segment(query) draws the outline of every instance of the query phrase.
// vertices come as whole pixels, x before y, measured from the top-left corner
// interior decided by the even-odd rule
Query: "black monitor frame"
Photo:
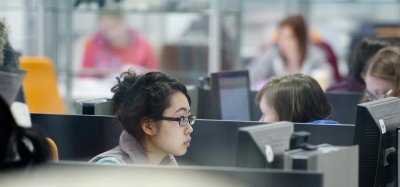
[[[359,187],[370,186],[385,186],[396,181],[396,177],[395,172],[397,165],[396,163],[388,163],[387,159],[393,156],[388,156],[391,151],[396,147],[396,140],[397,134],[396,129],[400,124],[400,99],[396,97],[391,97],[360,104],[358,105],[354,137],[354,145],[359,145]]]
[[[248,118],[249,119],[241,119],[239,120],[250,121],[251,119],[252,111],[251,106],[250,89],[250,81],[249,74],[248,70],[241,70],[239,71],[226,71],[214,73],[211,73],[211,101],[213,101],[209,104],[211,104],[210,108],[214,111],[212,111],[213,116],[212,119],[222,119],[222,111],[221,99],[220,94],[221,86],[219,82],[220,78],[231,77],[237,77],[244,76],[246,77],[247,93],[247,98],[242,98],[246,100],[247,100],[247,105],[248,103],[247,109],[249,113],[247,114]],[[223,119],[224,120],[238,120],[236,119]]]
[[[397,154],[396,159],[397,163],[400,163],[400,156],[399,152],[400,154],[399,148],[400,150],[400,127],[399,125],[396,129],[396,133],[397,137],[396,142],[397,143],[396,148],[396,156]],[[399,187],[400,170],[399,167],[396,167],[396,173],[397,181],[396,179],[395,187]]]

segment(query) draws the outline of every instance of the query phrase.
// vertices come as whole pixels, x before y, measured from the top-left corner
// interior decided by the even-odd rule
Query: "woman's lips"
[[[190,139],[184,143],[188,148],[190,145],[191,139]]]

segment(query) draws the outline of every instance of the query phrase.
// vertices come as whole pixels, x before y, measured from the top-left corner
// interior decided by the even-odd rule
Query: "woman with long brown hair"
[[[324,87],[328,86],[333,79],[332,70],[328,62],[324,51],[316,46],[309,43],[308,37],[307,24],[301,15],[293,15],[295,16],[290,16],[285,19],[279,24],[277,44],[270,48],[264,53],[250,64],[249,69],[253,89],[258,89],[259,85],[263,85],[267,79],[273,76],[281,76],[299,73],[305,74],[317,79]]]

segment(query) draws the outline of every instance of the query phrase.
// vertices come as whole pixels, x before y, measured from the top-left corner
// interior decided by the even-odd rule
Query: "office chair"
[[[66,114],[66,109],[65,104],[58,91],[57,82],[56,72],[52,60],[46,57],[20,57],[20,65],[21,69],[26,70],[27,74],[24,80],[23,85],[26,95],[27,102],[30,112],[39,113],[51,113]]]
[[[47,137],[46,139],[49,144],[50,148],[50,154],[49,159],[54,161],[58,161],[59,159],[58,154],[58,150],[57,146],[54,141],[50,138]]]

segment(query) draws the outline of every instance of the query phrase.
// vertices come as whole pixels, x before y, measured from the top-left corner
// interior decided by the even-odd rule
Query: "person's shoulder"
[[[325,56],[325,51],[321,48],[314,44],[310,43],[309,45],[308,43],[308,51],[306,51],[310,54],[308,55],[315,56]]]
[[[330,120],[314,120],[316,121],[307,122],[307,124],[340,124],[336,121]]]
[[[113,157],[104,157],[100,159],[95,163],[98,164],[115,164],[122,165],[122,161],[121,163],[117,158]]]
[[[271,45],[262,51],[257,57],[253,59],[252,63],[249,64],[256,64],[260,63],[264,64],[265,62],[269,62],[278,57],[279,59],[280,57],[279,49],[277,45]]]
[[[278,45],[274,44],[272,44],[272,45],[264,49],[264,50],[261,54],[265,55],[266,54],[272,55],[271,54],[275,55],[279,54],[279,49]]]
[[[129,29],[130,34],[133,39],[134,42],[137,43],[146,43],[147,45],[148,41],[145,35],[144,35],[138,31],[133,29]]]

